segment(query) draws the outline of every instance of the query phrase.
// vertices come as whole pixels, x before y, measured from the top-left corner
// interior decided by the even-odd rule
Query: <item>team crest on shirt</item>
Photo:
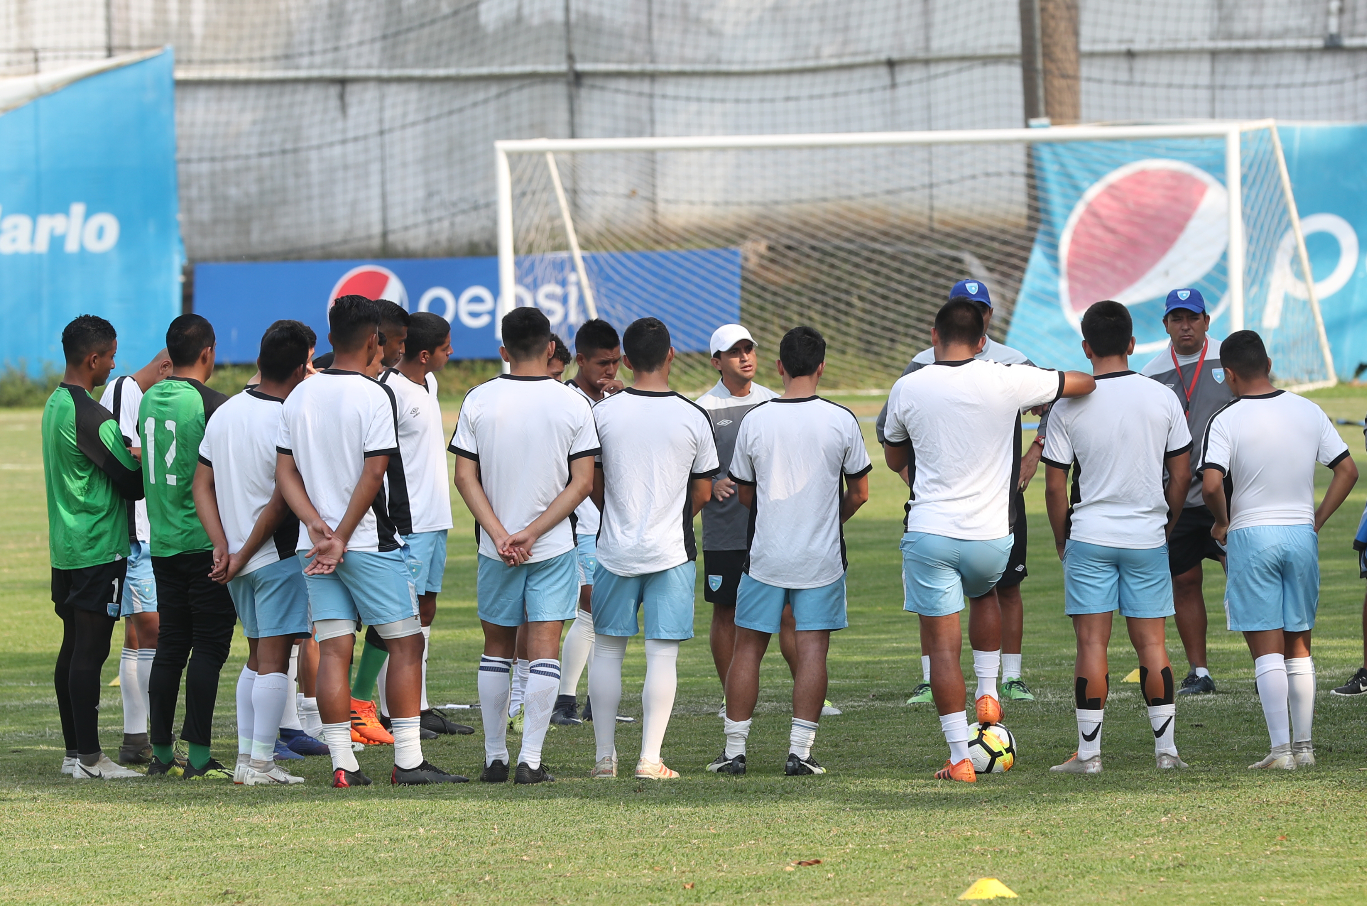
[[[1214,368],[1211,372],[1213,378],[1217,384],[1222,384],[1225,379],[1225,372],[1223,368]]]
[[[710,589],[715,592],[719,589],[723,581],[723,577],[719,575],[709,575],[707,578]]]
[[[731,424],[732,420],[728,419],[724,419],[717,422],[717,427],[723,427]]]
[[[965,288],[967,289],[970,294],[976,294],[979,289],[979,284],[975,282],[970,282],[965,284]]]

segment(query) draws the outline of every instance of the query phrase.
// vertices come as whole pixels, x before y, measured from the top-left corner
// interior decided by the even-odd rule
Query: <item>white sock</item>
[[[730,758],[746,754],[746,744],[753,720],[735,721],[723,716],[725,739],[725,755]]]
[[[420,766],[424,759],[421,746],[420,733],[420,715],[406,718],[391,717],[391,732],[394,738],[394,764],[397,769],[411,769]]]
[[[424,644],[421,666],[421,680],[420,711],[426,711],[430,709],[430,705],[427,692],[427,679],[428,657],[430,648],[431,626],[425,626],[421,628]]]
[[[989,651],[972,650],[973,657],[974,671],[978,681],[975,699],[987,695],[999,700],[997,685],[998,675],[1001,663],[1001,650]]]
[[[1192,670],[1197,677],[1208,677],[1210,674],[1208,669],[1204,667],[1193,667]]]
[[[387,705],[387,669],[389,660],[387,657],[377,675],[376,682],[377,696],[379,701],[378,706],[379,713],[387,717],[389,716]]]
[[[1289,689],[1286,664],[1283,653],[1265,655],[1255,659],[1255,673],[1256,683],[1269,733],[1271,745],[1274,751],[1281,747],[1289,751],[1290,742]]]
[[[1148,706],[1148,715],[1155,738],[1155,753],[1175,755],[1179,754],[1175,745],[1175,703]]]
[[[566,635],[562,646],[561,657],[561,683],[558,695],[575,695],[581,675],[588,666],[592,656],[595,640],[592,613],[578,608],[575,618]]]
[[[122,648],[119,667],[120,689],[123,707],[124,734],[139,734],[147,732],[147,711],[144,698],[138,684],[138,649]]]
[[[257,674],[251,693],[251,701],[254,713],[251,752],[253,767],[268,769],[273,759],[274,749],[288,695],[289,681],[285,673]]]
[[[257,673],[244,666],[239,677],[236,688],[237,723],[238,735],[238,754],[250,754],[252,750],[252,743],[254,728],[254,717],[253,694]]]
[[[965,712],[957,711],[950,714],[940,716],[941,727],[950,749],[950,762],[956,764],[965,759],[970,757],[968,749],[969,735],[968,723]]]
[[[1101,754],[1101,731],[1104,715],[1104,709],[1075,709],[1078,732],[1078,750],[1077,755],[1079,760],[1088,760]]]
[[[145,649],[138,649],[137,684],[143,705],[144,712],[150,716],[150,709],[149,688],[151,668],[156,652],[155,647]]]
[[[1019,679],[1022,675],[1022,655],[1019,653],[1014,654],[1002,653],[1001,658],[1001,675],[1003,679]]]
[[[649,640],[645,640],[646,670],[642,694],[643,713],[641,758],[654,762],[661,761],[660,750],[671,715],[677,688],[677,660],[680,642],[676,640]]]
[[[359,770],[359,765],[352,749],[349,720],[340,723],[330,724],[323,724],[322,730],[323,738],[329,748],[333,769],[343,769],[354,772]]]
[[[485,766],[499,759],[507,766],[509,759],[506,743],[509,682],[512,660],[484,655],[480,661],[477,676],[477,682],[485,739]]]
[[[324,731],[324,727],[318,707],[316,698],[307,697],[300,693],[298,699],[298,709],[301,715],[305,733],[321,741]]]
[[[922,682],[928,684],[930,683],[931,660],[929,655],[921,655]]]
[[[289,662],[287,676],[288,682],[284,709],[281,719],[280,728],[303,731],[303,726],[298,712],[297,677],[298,646],[293,646]]]
[[[791,723],[789,752],[795,754],[804,759],[809,758],[818,727],[816,722],[793,718]]]
[[[589,677],[588,694],[594,705],[595,718],[593,722],[596,746],[596,760],[616,755],[615,744],[616,717],[622,694],[622,668],[627,645],[627,638],[596,634],[593,658],[594,668]]]
[[[516,659],[513,664],[511,691],[507,711],[508,718],[514,717],[522,707],[528,678],[528,673],[530,665],[529,661],[522,659]]]
[[[1294,731],[1293,738],[1294,743],[1309,743],[1311,740],[1316,690],[1316,674],[1312,657],[1286,659],[1285,664],[1288,681],[1288,699],[1291,722]]]
[[[524,721],[521,750],[518,760],[534,770],[540,766],[542,750],[551,715],[561,682],[560,662],[552,659],[539,659],[530,662],[528,679],[524,702]]]

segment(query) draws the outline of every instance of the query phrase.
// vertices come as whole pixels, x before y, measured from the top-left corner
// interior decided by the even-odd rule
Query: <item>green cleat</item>
[[[518,713],[509,718],[508,725],[509,730],[520,735],[523,733],[525,719],[523,710],[519,709]]]
[[[911,697],[907,699],[906,704],[910,705],[928,703],[933,703],[933,697],[931,687],[928,683],[923,682],[916,686],[913,691]]]
[[[1034,701],[1035,697],[1020,677],[1012,677],[1004,680],[1001,686],[1001,697],[1008,700],[1025,701]]]

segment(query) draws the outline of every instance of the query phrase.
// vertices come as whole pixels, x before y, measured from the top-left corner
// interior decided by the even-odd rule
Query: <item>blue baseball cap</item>
[[[1165,316],[1175,309],[1185,309],[1197,313],[1206,313],[1205,301],[1199,290],[1192,288],[1183,288],[1171,291],[1166,298]]]
[[[967,298],[984,304],[991,308],[992,304],[986,285],[979,280],[961,280],[954,285],[949,295],[949,299],[960,298]]]

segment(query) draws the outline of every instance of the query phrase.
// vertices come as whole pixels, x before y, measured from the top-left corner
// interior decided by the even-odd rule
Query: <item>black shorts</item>
[[[1028,571],[1026,567],[1027,551],[1027,521],[1024,515],[1023,500],[1017,502],[1021,508],[1019,517],[1013,533],[1014,538],[1013,545],[1006,569],[995,587],[1000,588],[1009,588],[1020,584],[1022,580],[1028,576]]]
[[[52,598],[56,614],[63,619],[69,619],[76,609],[98,613],[118,619],[127,565],[126,558],[112,562],[84,568],[69,570],[51,569]]]
[[[1183,574],[1200,565],[1203,558],[1219,562],[1224,556],[1224,552],[1209,532],[1214,524],[1214,516],[1206,506],[1191,506],[1183,509],[1168,541],[1170,575],[1176,576]]]
[[[745,563],[748,557],[748,551],[711,551],[703,550],[704,576],[704,600],[715,605],[730,607],[735,607],[738,587]]]
[[[167,609],[196,616],[202,614],[223,617],[231,616],[234,624],[236,620],[236,610],[227,587],[208,578],[213,565],[212,551],[182,552],[166,557],[152,556],[151,560],[158,591],[158,610],[164,623]],[[233,630],[230,623],[229,634]]]

